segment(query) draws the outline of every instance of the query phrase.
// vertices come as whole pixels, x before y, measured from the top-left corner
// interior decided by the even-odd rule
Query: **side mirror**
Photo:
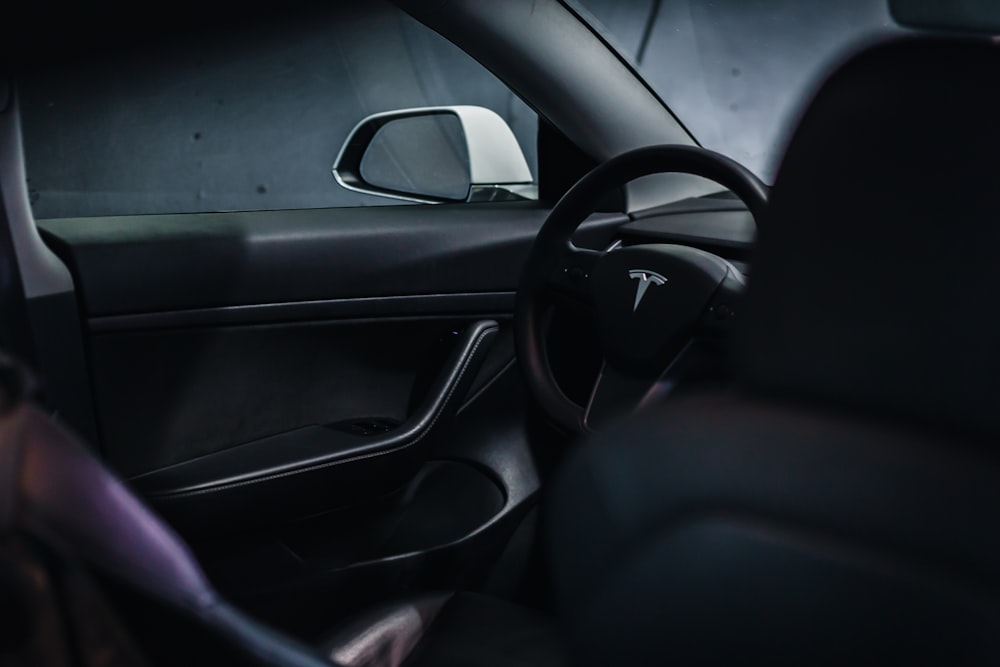
[[[364,119],[351,131],[333,166],[333,175],[340,185],[350,190],[421,203],[432,203],[537,199],[537,186],[533,182],[527,162],[511,129],[499,115],[488,109],[476,106],[414,108],[374,114]]]

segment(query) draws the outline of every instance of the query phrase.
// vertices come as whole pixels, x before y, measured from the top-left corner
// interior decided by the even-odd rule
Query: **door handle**
[[[299,512],[314,512],[363,496],[387,492],[405,480],[419,462],[431,435],[457,411],[500,328],[494,320],[475,321],[462,333],[416,409],[399,426],[382,433],[358,435],[337,425],[312,425],[272,436],[136,476],[129,480],[131,486],[175,522],[197,524],[237,521],[251,509],[255,522],[267,515],[285,516]],[[359,481],[367,486],[358,489]]]

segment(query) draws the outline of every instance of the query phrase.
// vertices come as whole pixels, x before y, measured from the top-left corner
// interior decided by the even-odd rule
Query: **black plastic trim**
[[[756,233],[756,225],[752,215],[744,206],[729,209],[697,210],[686,212],[670,212],[636,220],[620,227],[619,234],[624,245],[655,243],[668,243],[684,245],[715,253],[728,259],[749,260]]]
[[[12,339],[3,342],[20,348],[7,351],[20,356],[41,375],[44,404],[91,443],[98,442],[98,433],[74,280],[65,263],[44,244],[35,223],[28,196],[18,103],[16,92],[5,86],[7,99],[0,111],[0,227],[5,237],[0,244],[0,252],[11,252],[13,257],[0,257],[0,272],[9,272],[12,266],[17,276],[0,275],[0,293],[5,314],[16,313],[26,321],[10,323]]]
[[[514,290],[520,265],[548,210],[537,203],[511,203],[373,207],[106,217],[38,221],[45,239],[75,274],[87,316],[94,317],[264,304],[407,295],[445,294],[459,288],[464,294]],[[604,222],[616,224],[619,220],[607,215]]]
[[[89,329],[94,332],[103,332],[154,328],[158,329],[197,326],[228,325],[357,318],[424,316],[467,314],[493,315],[513,312],[514,291],[495,292],[388,296],[245,305],[97,317],[88,319]]]
[[[448,294],[457,290],[464,294],[514,291],[521,265],[549,209],[536,201],[453,205],[395,206],[82,218],[38,221],[43,237],[74,274],[85,313],[90,318],[255,305],[365,298]],[[609,238],[627,218],[620,214],[593,215],[579,230],[578,245]]]

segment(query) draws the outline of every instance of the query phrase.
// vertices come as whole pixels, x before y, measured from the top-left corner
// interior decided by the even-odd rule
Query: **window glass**
[[[347,190],[336,183],[330,170],[345,138],[361,119],[374,113],[404,108],[461,104],[484,106],[498,113],[512,128],[535,175],[537,116],[490,73],[455,46],[387,2],[365,2],[347,8],[343,2],[288,18],[277,24],[250,23],[224,32],[193,33],[185,41],[30,73],[19,81],[29,191],[36,218],[402,204],[406,202]],[[452,193],[456,175],[443,167],[441,188]]]
[[[702,145],[722,153],[745,165],[765,181],[772,182],[787,138],[804,104],[830,68],[860,44],[889,37],[901,31],[890,19],[886,0],[838,0],[834,2],[811,2],[794,0],[573,0],[571,4],[626,58]]]

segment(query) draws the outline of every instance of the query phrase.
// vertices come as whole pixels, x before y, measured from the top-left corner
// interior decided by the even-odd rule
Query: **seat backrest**
[[[875,47],[844,64],[817,93],[789,144],[773,188],[767,220],[760,225],[749,292],[749,315],[741,342],[742,376],[747,387],[780,395],[822,400],[968,432],[1000,436],[1000,311],[997,307],[1000,278],[1000,86],[1000,45],[990,39],[915,38]]]
[[[1000,283],[1000,88],[1000,46],[987,38],[911,38],[870,48],[845,62],[819,90],[792,137],[771,194],[768,214],[759,224],[742,330],[736,335],[738,392],[666,402],[583,447],[567,465],[551,496],[549,543],[557,591],[579,664],[997,664],[1000,660],[1000,468],[995,446],[1000,430],[1000,325],[994,291]]]

